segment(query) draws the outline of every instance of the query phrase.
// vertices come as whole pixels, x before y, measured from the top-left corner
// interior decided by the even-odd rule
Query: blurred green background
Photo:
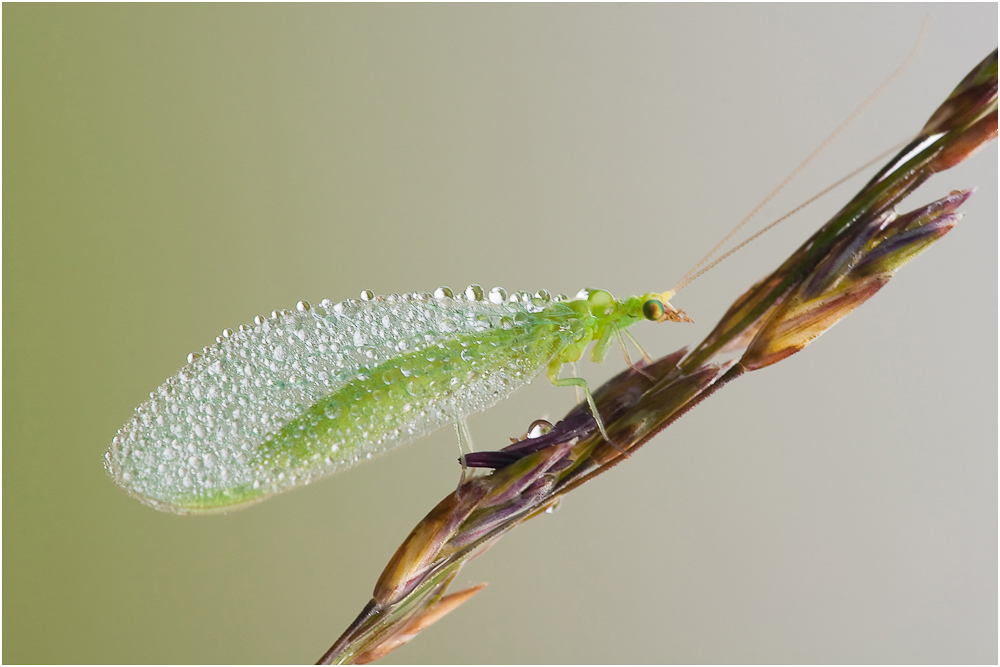
[[[221,331],[296,302],[469,284],[571,293],[591,284],[623,294],[666,289],[819,143],[906,56],[926,15],[934,18],[922,52],[898,82],[760,218],[761,225],[917,129],[960,79],[996,46],[997,4],[782,6],[3,5],[3,353],[3,637],[3,662],[314,662],[354,617],[399,541],[459,479],[450,430],[332,479],[224,517],[179,517],[157,513],[125,497],[104,474],[100,458],[114,433],[146,395]],[[471,603],[389,658],[405,662],[997,662],[997,151],[995,145],[916,193],[913,207],[958,187],[980,186],[963,223],[873,300],[803,354],[733,385],[667,431],[630,463],[568,497],[561,510],[518,529],[461,573],[457,585],[491,582]],[[783,258],[863,183],[857,179],[684,291],[676,300],[698,324],[635,328],[644,346],[657,356],[697,340],[739,293]],[[574,397],[542,380],[470,422],[478,449],[497,448],[539,416],[559,417]],[[595,386],[624,365],[613,353],[606,364],[582,369]]]

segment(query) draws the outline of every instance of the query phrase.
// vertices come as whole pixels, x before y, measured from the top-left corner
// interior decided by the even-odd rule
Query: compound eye
[[[663,305],[659,300],[649,299],[642,305],[642,313],[645,318],[652,321],[659,321],[663,316],[665,312],[665,309]]]

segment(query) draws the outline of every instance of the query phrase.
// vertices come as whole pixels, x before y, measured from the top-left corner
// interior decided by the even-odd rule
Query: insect
[[[461,444],[468,440],[465,418],[490,407],[532,381],[543,369],[553,385],[581,388],[596,419],[599,431],[610,443],[585,379],[559,376],[562,365],[577,363],[592,342],[591,361],[602,362],[615,339],[624,347],[628,328],[641,320],[683,322],[692,320],[669,302],[676,292],[792,213],[787,214],[709,263],[718,250],[792,177],[787,178],[669,291],[615,299],[607,290],[584,289],[573,299],[545,292],[508,294],[498,286],[487,293],[476,284],[457,294],[442,286],[432,293],[377,296],[366,290],[360,297],[335,304],[326,299],[315,307],[301,300],[295,310],[276,311],[234,331],[228,329],[201,353],[189,354],[188,364],[151,394],[117,434],[105,455],[105,469],[129,494],[155,509],[183,514],[220,512],[251,504],[350,467],[450,424],[456,424]],[[794,213],[885,155],[881,155],[794,209]]]
[[[732,236],[863,110],[912,58],[912,54],[772,192],[669,291],[616,299],[606,290],[585,289],[572,299],[543,292],[507,294],[501,287],[486,293],[476,284],[457,295],[445,287],[429,293],[378,296],[366,290],[359,299],[334,304],[326,299],[315,308],[302,300],[294,311],[278,311],[220,336],[215,344],[189,356],[188,364],[151,394],[114,438],[104,458],[107,471],[131,496],[156,509],[184,514],[225,511],[256,502],[339,471],[450,424],[457,424],[460,443],[466,439],[465,418],[488,408],[530,382],[544,369],[552,385],[582,388],[601,433],[609,441],[585,379],[559,376],[563,365],[577,362],[592,342],[591,360],[601,363],[615,339],[625,348],[627,329],[641,320],[689,322],[688,315],[669,304],[676,292],[770,227],[703,266]],[[805,203],[812,201],[867,166],[863,166]]]
[[[591,360],[602,362],[611,344],[638,321],[690,321],[686,314],[669,304],[673,291],[616,299],[606,290],[583,290],[573,299],[540,292],[507,294],[504,289],[471,285],[461,294],[442,287],[432,293],[380,296],[365,291],[360,298],[334,304],[327,300],[314,307],[302,300],[294,310],[276,311],[234,331],[228,330],[201,353],[189,354],[188,364],[151,394],[114,438],[105,456],[105,469],[131,495],[155,509],[180,513],[216,512],[250,504],[349,467],[491,406],[534,379],[543,369],[554,386],[580,386],[597,415],[585,381],[577,377],[559,378],[561,366],[578,361],[592,341]]]

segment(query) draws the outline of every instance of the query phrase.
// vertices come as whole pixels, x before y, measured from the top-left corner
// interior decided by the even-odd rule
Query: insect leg
[[[622,329],[621,331],[629,340],[641,354],[647,363],[652,363],[652,359],[639,343],[635,337],[626,329]]]
[[[597,363],[602,363],[607,354],[608,349],[612,341],[612,337],[617,333],[618,328],[612,324],[608,324],[595,343],[590,356],[591,360]]]
[[[616,329],[616,335],[626,362],[632,369],[641,374],[648,379],[653,380],[653,377],[648,373],[634,364],[630,359],[625,341],[624,336],[628,336],[643,355],[648,362],[651,360],[642,348],[638,344],[627,330],[620,329]]]
[[[611,344],[614,336],[619,342],[625,359],[629,366],[646,377],[652,380],[651,376],[635,366],[629,357],[623,336],[623,329],[610,323],[595,344],[591,354],[591,360],[599,363],[603,361]],[[651,361],[638,344],[637,346],[647,359]]]
[[[458,487],[463,485],[467,479],[468,468],[466,462],[466,454],[474,452],[471,435],[465,418],[460,418],[455,424],[456,433],[457,433],[460,455],[459,459],[461,464],[462,470]]]
[[[606,431],[605,427],[596,406],[596,403],[585,379],[577,377],[569,378],[554,378],[550,376],[549,379],[554,386],[572,386],[581,388],[583,391],[601,436],[615,449],[628,458],[629,454],[612,440]]]
[[[570,363],[572,371],[574,377],[579,377],[579,368],[578,363],[574,361]],[[582,400],[583,400],[583,396],[579,387],[580,386],[574,386],[577,404]]]

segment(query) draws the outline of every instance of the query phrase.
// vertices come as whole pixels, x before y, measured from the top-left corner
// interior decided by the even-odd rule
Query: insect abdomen
[[[300,417],[287,424],[259,449],[259,465],[278,471],[309,473],[311,468],[326,474],[354,465],[358,460],[375,456],[489,407],[531,381],[554,355],[560,342],[544,323],[509,331],[493,330],[473,335],[466,335],[388,360],[313,405]]]

